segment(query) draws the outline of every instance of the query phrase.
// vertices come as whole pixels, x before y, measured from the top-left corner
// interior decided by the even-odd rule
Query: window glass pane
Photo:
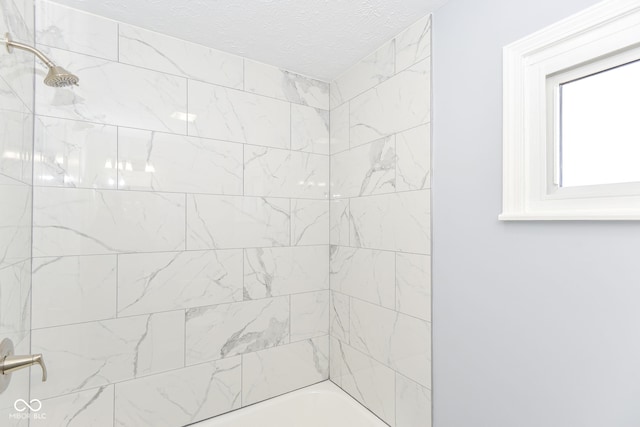
[[[633,182],[640,182],[640,60],[560,85],[561,94],[560,113],[560,171],[561,178],[560,185],[564,187]]]

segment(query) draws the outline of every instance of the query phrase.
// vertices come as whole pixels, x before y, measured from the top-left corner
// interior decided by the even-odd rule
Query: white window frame
[[[607,0],[505,47],[503,51],[503,210],[499,220],[640,220],[640,183],[609,184],[577,187],[561,187],[557,186],[559,165],[558,156],[558,85],[564,82],[640,58],[640,3],[636,0]]]

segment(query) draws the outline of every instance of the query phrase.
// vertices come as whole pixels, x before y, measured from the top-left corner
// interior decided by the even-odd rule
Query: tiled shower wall
[[[329,345],[329,85],[256,62],[43,1],[36,10],[36,42],[43,51],[80,77],[80,87],[54,90],[38,82],[36,89],[33,256],[33,314],[32,351],[45,353],[51,378],[43,384],[34,369],[31,378],[31,397],[41,399],[48,425],[108,426],[183,425],[244,406],[328,378]]]
[[[16,353],[28,354],[30,349],[30,297],[32,188],[31,173],[33,134],[33,95],[34,55],[16,50],[11,54],[5,51],[4,42],[0,54],[0,340],[7,338],[13,341]],[[15,40],[33,43],[34,31],[33,0],[2,0],[0,4],[0,38],[8,31]],[[29,399],[29,376],[28,371],[14,373],[8,389],[0,395],[0,426],[26,426],[29,421],[18,418],[13,406],[17,399]]]
[[[331,300],[331,348],[330,361],[331,379],[390,425],[398,427],[422,427],[431,425],[430,254],[430,54],[431,20],[427,16],[357,64],[331,84],[331,258],[330,262]]]

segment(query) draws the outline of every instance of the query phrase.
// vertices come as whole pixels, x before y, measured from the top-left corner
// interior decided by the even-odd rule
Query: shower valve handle
[[[42,354],[37,354],[33,355],[17,356],[11,355],[7,356],[2,360],[0,362],[0,373],[4,375],[12,373],[12,372],[38,364],[42,370],[42,380],[43,382],[47,380],[47,371],[43,356]]]

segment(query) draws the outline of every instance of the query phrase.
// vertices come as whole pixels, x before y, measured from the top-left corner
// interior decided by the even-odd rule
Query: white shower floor
[[[230,413],[194,424],[197,427],[343,427],[387,427],[387,424],[383,422],[334,384],[328,380]]]

